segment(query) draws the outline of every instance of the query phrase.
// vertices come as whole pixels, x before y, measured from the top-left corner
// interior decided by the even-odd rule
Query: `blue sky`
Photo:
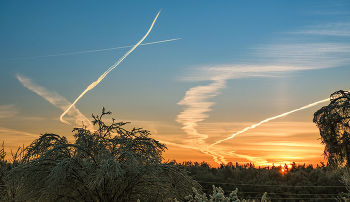
[[[28,144],[41,133],[52,132],[72,138],[71,126],[58,121],[63,110],[46,100],[60,97],[72,103],[86,88],[127,52],[130,48],[47,57],[36,57],[134,45],[145,35],[158,11],[162,10],[153,28],[143,43],[181,38],[177,40],[138,47],[97,86],[81,98],[76,105],[82,116],[90,118],[91,113],[98,114],[103,106],[112,112],[116,120],[131,121],[133,126],[151,130],[154,138],[168,142],[168,150],[165,154],[166,159],[207,161],[213,164],[231,161],[247,162],[254,161],[258,164],[278,163],[295,161],[316,163],[322,159],[323,148],[320,144],[318,130],[312,122],[313,113],[323,106],[326,102],[275,120],[241,134],[211,150],[223,158],[218,160],[200,150],[216,141],[261,121],[326,98],[337,89],[349,90],[350,60],[350,2],[343,1],[220,1],[106,1],[102,3],[97,1],[14,1],[2,1],[0,5],[0,140],[4,140],[9,149],[23,144]],[[66,115],[65,119],[74,125],[77,118]],[[21,79],[32,83],[32,90],[22,82]],[[41,90],[41,96],[34,90]]]

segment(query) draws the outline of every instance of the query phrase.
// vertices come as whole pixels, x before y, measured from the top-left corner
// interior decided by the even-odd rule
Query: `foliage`
[[[194,198],[192,195],[190,195],[185,198],[189,201],[187,202],[259,202],[255,200],[254,199],[252,200],[248,199],[248,200],[243,199],[242,201],[238,199],[237,193],[238,191],[237,187],[236,190],[232,191],[230,195],[227,197],[224,196],[224,192],[222,188],[220,187],[215,187],[213,184],[213,195],[209,195],[210,199],[207,198],[205,193],[203,194],[198,193],[198,191],[194,188],[192,188],[195,194]],[[262,197],[261,202],[270,202],[267,198],[267,194],[266,191]],[[177,202],[177,200],[174,201]]]
[[[325,146],[324,154],[327,159],[329,163],[335,166],[341,165],[345,163],[349,168],[350,166],[350,105],[350,94],[348,91],[344,91],[340,90],[335,92],[331,95],[331,101],[329,105],[322,107],[319,111],[315,112],[313,121],[318,127],[320,131],[322,142]]]
[[[6,193],[4,200],[9,201],[97,201],[101,202],[108,201],[135,201],[139,199],[143,201],[170,201],[175,198],[184,199],[183,197],[191,193],[191,187],[195,187],[200,190],[200,185],[191,179],[184,170],[167,163],[162,163],[162,152],[166,149],[165,145],[149,137],[149,131],[138,128],[134,128],[130,131],[124,129],[125,122],[114,123],[114,118],[111,125],[106,125],[102,120],[102,116],[112,114],[103,108],[101,116],[93,116],[93,124],[98,126],[98,130],[92,132],[84,128],[74,128],[76,143],[69,143],[66,138],[55,134],[44,134],[25,149],[20,165],[12,169],[5,177]]]
[[[8,170],[7,167],[7,161],[5,159],[6,153],[4,149],[4,142],[2,145],[2,149],[0,151],[0,192],[1,196],[5,194],[5,184],[3,180],[4,176],[6,175]]]
[[[254,200],[262,198],[263,193],[267,192],[272,201],[280,202],[285,201],[291,202],[292,201],[334,201],[338,194],[348,191],[340,181],[343,171],[321,163],[316,166],[310,165],[292,163],[287,171],[282,174],[281,169],[287,165],[279,166],[255,167],[252,163],[242,164],[235,164],[229,163],[223,166],[223,164],[216,168],[211,166],[205,162],[188,162],[178,163],[174,161],[174,165],[189,171],[189,175],[196,181],[201,184],[206,195],[212,194],[212,185],[220,186],[225,192],[230,192],[238,188],[237,195],[239,199]],[[332,200],[328,199],[335,198]]]
[[[345,202],[349,202],[350,200],[350,173],[348,168],[343,168],[344,171],[342,176],[341,177],[341,182],[346,186],[347,192],[348,193],[344,193],[344,192],[340,194],[339,195],[336,199],[338,202],[342,202],[344,200]]]

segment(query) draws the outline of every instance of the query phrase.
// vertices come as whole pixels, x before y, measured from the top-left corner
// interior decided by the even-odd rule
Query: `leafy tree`
[[[84,128],[75,128],[75,143],[69,143],[66,138],[55,134],[44,134],[25,149],[20,165],[12,169],[4,179],[8,190],[4,200],[11,201],[96,201],[102,202],[107,201],[144,201],[171,201],[175,198],[183,200],[186,195],[191,194],[191,188],[195,187],[201,191],[200,185],[191,179],[186,172],[168,163],[162,163],[162,152],[166,149],[165,145],[149,137],[150,133],[146,130],[133,128],[130,132],[124,129],[125,122],[114,123],[114,118],[111,125],[106,125],[102,120],[102,116],[112,114],[103,108],[101,117],[92,115],[94,125],[98,125],[98,130],[92,132]]]
[[[327,157],[329,163],[333,165],[342,165],[344,162],[350,168],[350,128],[349,124],[350,120],[350,92],[340,90],[335,92],[330,96],[331,100],[330,104],[321,108],[321,109],[314,113],[314,117],[313,121],[317,126],[319,128],[322,142],[325,146],[324,155],[326,159]]]

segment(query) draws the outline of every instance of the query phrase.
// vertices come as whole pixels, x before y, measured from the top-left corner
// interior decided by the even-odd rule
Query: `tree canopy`
[[[350,167],[350,128],[349,124],[350,120],[350,95],[349,91],[340,90],[331,94],[330,99],[330,104],[321,108],[321,109],[314,113],[314,117],[313,121],[319,129],[321,137],[322,142],[325,146],[324,154],[330,164],[335,165],[340,165],[344,164]]]

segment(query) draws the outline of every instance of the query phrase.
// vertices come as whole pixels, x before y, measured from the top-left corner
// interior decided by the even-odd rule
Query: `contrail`
[[[221,155],[212,151],[206,150],[204,150],[198,147],[183,144],[179,144],[171,142],[161,140],[157,140],[167,145],[171,145],[181,147],[183,148],[197,150],[205,154],[213,157],[213,159],[216,163],[220,164],[222,163],[227,164],[227,161],[223,158],[225,157]],[[220,159],[220,160],[218,159],[219,157]]]
[[[209,148],[224,141],[231,139],[237,135],[245,132],[250,129],[252,129],[264,123],[271,121],[271,120],[283,117],[295,112],[312,107],[320,103],[330,101],[330,98],[326,98],[328,99],[321,100],[307,105],[291,111],[266,119],[260,122],[249,127],[247,127],[240,131],[236,133],[231,135],[230,137],[217,141],[204,149],[203,148],[184,144],[178,144],[176,143],[159,140],[157,140],[168,145],[178,146],[179,147],[196,150],[200,151],[205,154],[212,156],[214,161],[219,164],[223,163],[227,163],[224,156],[216,152],[212,151],[209,150]],[[245,155],[233,154],[243,158],[249,157]],[[260,161],[266,163],[266,160],[262,159],[260,159]]]
[[[248,130],[251,129],[252,129],[262,124],[270,121],[271,120],[278,118],[283,117],[290,114],[304,109],[309,108],[323,102],[330,101],[330,98],[326,98],[328,99],[321,100],[308,105],[302,107],[285,113],[281,114],[280,115],[269,118],[262,121],[249,127],[247,127],[240,131],[236,133],[231,135],[230,137],[217,141],[206,148],[208,149],[213,146],[227,140],[231,139],[237,135],[243,133]]]
[[[129,46],[124,46],[112,48],[103,49],[93,50],[86,51],[74,52],[70,53],[56,54],[41,56],[26,57],[20,58],[5,59],[1,60],[0,61],[10,60],[14,60],[31,59],[38,58],[51,57],[60,56],[71,55],[87,53],[96,52],[112,50],[126,48],[135,46],[133,45],[127,45]],[[182,38],[176,38],[172,39],[164,40],[159,41],[146,43],[140,44],[138,45],[148,45],[153,44],[166,42],[173,41],[181,39]]]
[[[86,92],[92,89],[102,81],[107,74],[111,71],[124,60],[124,58],[128,55],[138,46],[142,43],[142,42],[148,35],[152,29],[155,22],[161,10],[157,13],[157,14],[153,22],[148,31],[142,39],[135,45],[121,58],[112,66],[94,82],[89,85],[86,89],[72,104],[60,117],[60,120],[61,122],[69,124],[67,121],[63,120],[63,117],[76,103]]]
[[[50,91],[43,87],[36,84],[30,79],[26,77],[18,75],[17,73],[16,77],[23,85],[24,86],[30,90],[36,93],[48,101],[55,106],[63,110],[64,111],[72,104],[69,102],[63,97],[56,92],[54,91]],[[93,130],[93,126],[91,123],[77,108],[73,107],[68,113],[68,114],[76,119],[76,123],[79,125],[84,124],[89,130]]]

